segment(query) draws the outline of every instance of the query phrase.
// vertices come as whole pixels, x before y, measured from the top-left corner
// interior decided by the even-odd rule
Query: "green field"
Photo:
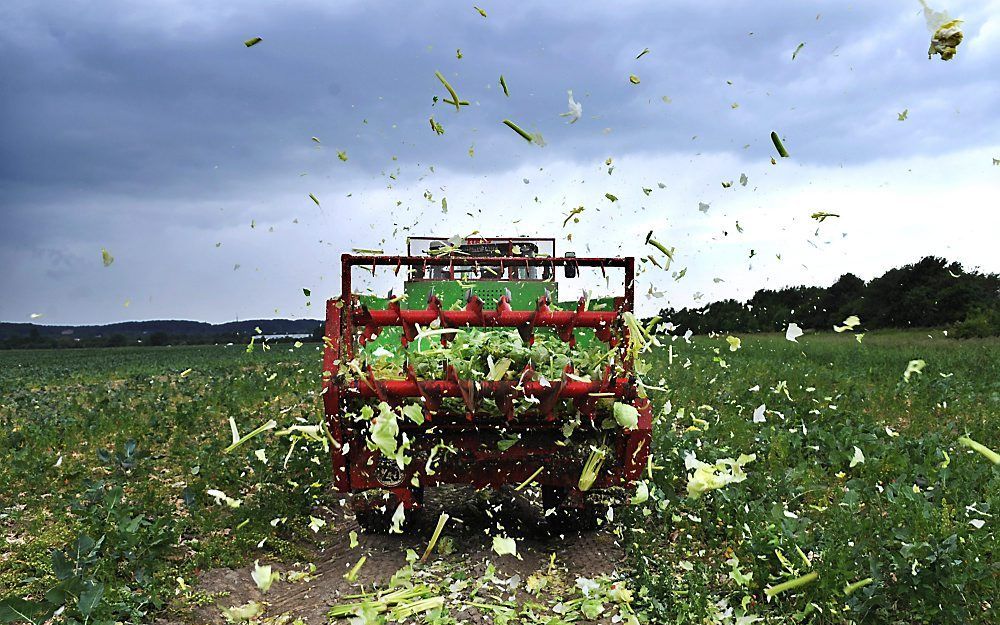
[[[732,352],[724,338],[664,339],[647,382],[670,389],[657,393],[656,458],[646,503],[620,509],[617,515],[626,543],[633,605],[651,622],[752,623],[757,616],[769,622],[996,623],[1000,588],[997,518],[1000,508],[1000,467],[957,442],[966,435],[997,450],[1000,443],[1000,340],[954,341],[936,330],[870,334],[860,344],[850,335],[806,335],[796,344],[774,335],[743,335],[741,348]],[[0,523],[7,545],[0,557],[0,597],[61,598],[60,593],[97,595],[92,620],[147,622],[160,613],[178,614],[203,599],[193,592],[178,593],[178,576],[190,582],[206,567],[241,565],[263,555],[288,561],[303,557],[301,539],[309,534],[310,511],[339,499],[327,490],[327,459],[319,445],[302,442],[289,452],[289,438],[267,433],[228,455],[230,416],[243,434],[273,417],[279,426],[319,422],[320,355],[316,344],[247,350],[242,346],[0,352]],[[692,451],[705,463],[755,453],[743,480],[694,499],[687,497],[685,456]],[[764,589],[805,575],[809,583],[767,599]],[[216,504],[207,489],[218,489],[242,503],[236,508]],[[924,371],[902,380],[908,361],[926,360]],[[765,403],[764,422],[753,422],[754,409]],[[849,593],[844,586],[872,578]]]

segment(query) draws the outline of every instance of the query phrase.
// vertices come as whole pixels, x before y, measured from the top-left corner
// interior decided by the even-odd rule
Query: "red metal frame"
[[[343,254],[342,259],[342,294],[327,302],[323,388],[326,422],[334,445],[332,451],[335,490],[351,493],[376,488],[390,488],[407,507],[419,504],[409,486],[412,475],[417,474],[422,487],[441,483],[465,483],[480,487],[522,482],[543,466],[536,483],[575,490],[583,459],[578,453],[558,446],[561,411],[570,409],[580,416],[582,427],[598,428],[599,403],[605,398],[628,402],[640,410],[638,428],[627,431],[617,429],[607,434],[612,453],[594,487],[600,489],[637,480],[648,459],[652,415],[649,401],[637,395],[635,380],[621,340],[626,331],[618,316],[634,307],[634,258],[385,256]],[[349,379],[339,374],[340,366],[356,357],[359,347],[389,326],[402,327],[401,340],[404,346],[416,337],[418,325],[426,326],[436,321],[440,328],[485,327],[515,327],[526,341],[532,341],[534,327],[556,328],[561,339],[573,343],[575,328],[593,328],[596,338],[617,349],[620,366],[616,375],[609,366],[601,378],[587,383],[573,378],[571,369],[547,384],[529,378],[530,368],[522,372],[519,381],[477,382],[461,379],[450,367],[439,380],[418,380],[410,368],[405,379],[380,380],[368,369],[364,378]],[[384,267],[447,266],[456,264],[507,267],[550,265],[553,276],[558,265],[624,270],[624,295],[616,299],[613,311],[587,311],[581,298],[576,311],[553,311],[543,296],[532,310],[513,310],[507,297],[501,297],[495,310],[484,310],[481,300],[472,295],[464,310],[445,311],[436,297],[429,298],[426,310],[404,310],[394,301],[384,310],[371,310],[352,294],[352,267]],[[365,445],[367,426],[345,417],[346,406],[383,401],[395,406],[418,397],[424,406],[425,424],[399,421],[411,442],[410,453],[414,458],[397,485],[386,485],[375,476],[376,454]],[[459,451],[430,473],[424,470],[423,459],[440,439]],[[503,416],[494,424],[478,415],[477,407],[484,398],[495,401]],[[465,414],[448,413],[439,409],[444,398],[461,398]],[[537,409],[514,415],[514,398],[532,397]],[[512,432],[520,434],[520,443],[501,452],[495,442]],[[433,436],[420,436],[429,426],[434,428]]]
[[[552,253],[547,256],[555,257],[556,253],[555,238],[547,237],[466,237],[463,241],[464,244],[472,244],[505,243],[509,246],[524,242],[542,242],[551,244]],[[449,238],[412,236],[407,238],[407,251],[409,255],[413,255],[412,243],[420,241],[434,242],[437,241],[447,241]]]

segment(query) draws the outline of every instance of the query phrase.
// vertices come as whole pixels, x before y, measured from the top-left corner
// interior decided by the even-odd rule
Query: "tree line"
[[[851,273],[844,274],[829,287],[795,286],[776,290],[760,289],[746,302],[729,299],[714,302],[698,308],[664,309],[660,314],[663,319],[698,333],[717,332],[761,332],[784,331],[791,321],[804,328],[830,329],[852,315],[859,316],[865,329],[925,327],[952,327],[954,336],[963,337],[1000,335],[1000,274],[964,270],[960,264],[938,257],[928,256],[914,263],[892,269],[867,282]]]
[[[227,344],[243,344],[248,342],[252,333],[227,332],[212,334],[199,334],[169,333],[160,331],[139,335],[120,333],[80,337],[47,335],[40,332],[38,328],[33,328],[25,335],[0,338],[0,350],[9,349],[71,349],[105,347],[128,347]],[[308,337],[285,337],[269,339],[268,343],[291,343],[297,340],[304,342],[321,342],[323,334],[323,326],[317,323]]]

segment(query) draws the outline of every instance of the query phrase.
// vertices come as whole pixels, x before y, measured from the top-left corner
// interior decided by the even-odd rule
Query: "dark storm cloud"
[[[974,54],[976,27],[990,17],[986,6],[963,7],[968,41],[952,63],[926,60],[927,33],[917,3],[870,3],[848,7],[839,2],[766,5],[760,2],[588,3],[488,7],[489,19],[462,4],[373,3],[236,4],[172,2],[85,3],[56,1],[6,3],[0,18],[0,212],[0,252],[41,259],[49,281],[68,280],[67,267],[82,261],[82,249],[110,236],[147,238],[150,247],[169,235],[210,239],[262,212],[277,188],[297,189],[302,173],[348,185],[417,179],[431,165],[485,175],[535,161],[566,159],[595,164],[618,154],[720,152],[771,154],[768,132],[780,131],[799,163],[851,163],[950,151],[960,136],[962,148],[996,145],[1000,139],[996,78],[987,71],[994,54]],[[430,98],[446,94],[433,75],[439,69],[472,104],[459,112]],[[499,123],[506,117],[546,137],[546,148],[530,146]],[[562,117],[568,88],[584,106],[583,119],[569,126]],[[506,99],[496,83],[501,72],[512,87]],[[431,115],[447,129],[440,138],[430,131]],[[248,50],[241,41],[256,34],[264,41]],[[903,125],[894,116],[907,107],[911,118]],[[794,62],[790,56],[800,41],[806,44]],[[337,160],[337,150],[347,150],[348,164]],[[642,79],[638,86],[627,82],[633,72]],[[647,46],[652,52],[636,61],[635,55]],[[80,242],[81,250],[67,249],[66,241]]]
[[[838,4],[765,9],[758,3],[659,4],[530,11],[497,9],[486,20],[465,6],[430,7],[407,3],[349,6],[329,12],[320,7],[266,6],[229,15],[193,15],[189,21],[164,27],[172,7],[81,10],[76,3],[51,2],[10,10],[20,17],[3,33],[2,73],[5,85],[3,174],[5,186],[53,189],[73,185],[133,193],[151,190],[199,197],[219,184],[213,168],[221,163],[248,176],[307,163],[303,140],[318,134],[332,147],[348,148],[360,165],[377,171],[394,155],[448,162],[462,160],[473,127],[484,140],[509,132],[497,123],[506,116],[543,132],[553,150],[588,158],[619,149],[688,149],[691,136],[698,135],[702,149],[725,149],[764,141],[771,126],[789,136],[803,158],[831,160],[876,158],[914,149],[911,142],[895,136],[872,136],[857,118],[879,113],[889,91],[902,108],[915,108],[928,94],[944,96],[962,111],[963,123],[985,122],[995,132],[996,88],[977,98],[962,97],[991,78],[969,63],[928,62],[922,54],[928,38],[916,5],[881,4],[844,9]],[[453,116],[446,106],[430,107],[430,96],[444,93],[432,75],[440,68],[475,106]],[[944,115],[920,147],[932,151],[946,146],[956,123]],[[566,109],[566,88],[584,104],[585,123],[567,128],[556,115]],[[473,167],[501,167],[506,155],[485,153]],[[427,118],[433,113],[448,131],[440,140],[431,134]],[[498,74],[505,72],[514,97],[499,98]],[[262,44],[247,50],[240,42],[255,32],[265,37]],[[789,57],[801,40],[807,44],[794,62]],[[633,56],[646,46],[654,52],[635,62]],[[627,84],[630,72],[643,78],[638,87]]]

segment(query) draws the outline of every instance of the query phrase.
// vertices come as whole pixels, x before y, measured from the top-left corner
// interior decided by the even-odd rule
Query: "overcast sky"
[[[639,278],[640,311],[696,304],[792,284],[827,285],[848,270],[866,279],[931,253],[989,271],[1000,270],[996,240],[1000,222],[1000,103],[1000,1],[933,0],[932,6],[964,20],[965,38],[952,61],[927,60],[930,33],[918,0],[847,3],[737,1],[506,3],[477,0],[485,19],[469,3],[249,2],[4,0],[0,13],[0,320],[77,324],[166,317],[220,322],[242,317],[319,317],[322,299],[339,292],[339,254],[356,246],[402,252],[406,235],[535,235],[559,237],[558,250],[597,255],[647,255],[655,250],[642,244],[647,231],[677,251],[670,272],[652,268]],[[458,111],[432,99],[447,96],[434,71],[441,71],[469,105]],[[506,117],[544,138],[544,146],[529,144],[501,123]],[[772,164],[771,130],[780,133],[791,156]],[[569,125],[567,91],[584,107],[580,121]],[[561,226],[569,209],[580,206],[579,223]],[[819,210],[841,215],[819,224],[809,216]],[[564,281],[562,297],[575,296],[581,284]],[[437,136],[427,120],[433,116],[446,132]],[[248,49],[242,42],[256,35],[264,41]],[[498,87],[500,73],[507,79],[509,98]],[[115,259],[105,268],[101,248]],[[301,289],[313,290],[311,308]]]

